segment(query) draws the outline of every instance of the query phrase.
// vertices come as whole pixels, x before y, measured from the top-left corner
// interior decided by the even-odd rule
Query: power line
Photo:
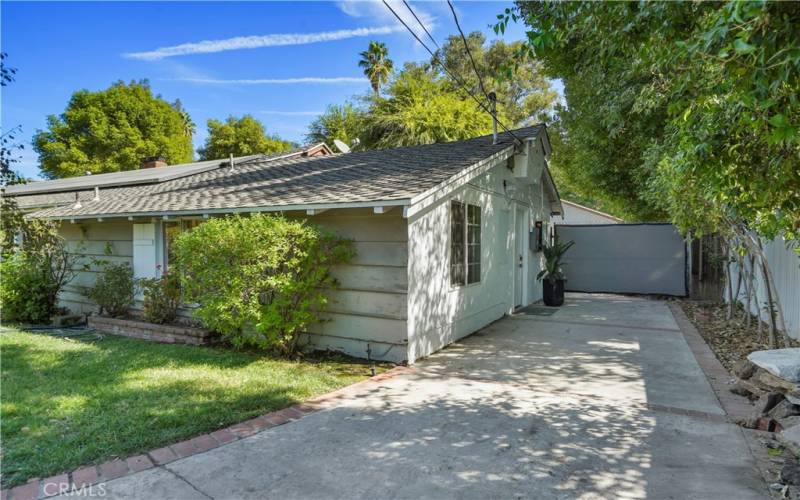
[[[478,79],[479,84],[481,91],[491,103],[492,99],[486,90],[481,76],[469,47],[468,42],[461,27],[455,10],[451,0],[447,0],[448,5],[453,15],[456,25],[464,44],[466,52],[470,60],[473,69]]]
[[[468,96],[472,98],[482,109],[491,115],[500,126],[520,144],[524,142],[518,137],[504,124],[500,121],[492,111],[468,89],[462,80],[455,75],[436,57],[434,53],[407,24],[388,3],[387,0],[382,0],[383,3],[397,19],[412,35],[423,47],[431,56],[434,62],[438,63],[447,75],[451,77]],[[427,33],[427,30],[415,14],[414,16]],[[413,13],[411,7],[406,3],[407,8]]]
[[[425,32],[429,38],[434,44],[439,51],[441,48],[435,39],[428,30],[424,24],[419,18],[413,10],[406,0],[403,0],[403,3]]]

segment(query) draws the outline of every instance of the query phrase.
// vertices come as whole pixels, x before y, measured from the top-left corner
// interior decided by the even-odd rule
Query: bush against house
[[[176,259],[181,273],[181,284],[185,301],[199,303],[194,315],[207,327],[222,334],[236,346],[254,346],[285,355],[295,352],[299,335],[308,324],[318,321],[327,304],[325,289],[337,284],[330,271],[330,266],[348,261],[354,254],[352,243],[330,234],[304,221],[292,221],[279,216],[256,214],[249,217],[236,216],[210,220],[177,238],[174,245]]]
[[[2,261],[0,265],[0,304],[3,322],[14,321],[32,323],[48,322],[57,311],[58,295],[65,285],[74,278],[78,257],[68,252],[64,240],[57,234],[57,226],[50,221],[25,219],[19,211],[6,205],[6,209],[2,215],[2,232],[4,236],[2,247]]]
[[[147,278],[139,280],[139,285],[142,289],[144,295],[143,310],[144,316],[147,321],[158,324],[166,324],[174,322],[177,316],[177,311],[181,303],[181,299],[180,278],[178,273],[174,272],[164,272],[160,278]]]
[[[133,303],[136,290],[136,286],[131,266],[127,263],[116,264],[104,262],[102,274],[97,279],[94,286],[86,289],[85,295],[100,307],[100,313],[115,317],[121,317],[127,315],[129,309]]]

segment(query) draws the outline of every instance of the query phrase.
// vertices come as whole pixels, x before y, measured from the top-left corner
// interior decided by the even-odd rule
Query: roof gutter
[[[406,213],[405,207],[410,206],[412,200],[406,199],[390,200],[362,202],[284,205],[253,207],[221,208],[215,208],[191,210],[161,211],[86,214],[47,216],[49,215],[37,215],[38,212],[30,213],[25,217],[59,221],[68,220],[73,221],[99,219],[115,219],[154,218],[187,217],[196,216],[207,217],[211,215],[278,212],[293,211],[304,211],[311,210],[320,211],[335,209],[360,208],[374,208],[376,213],[384,213],[383,208],[404,207],[404,217]]]

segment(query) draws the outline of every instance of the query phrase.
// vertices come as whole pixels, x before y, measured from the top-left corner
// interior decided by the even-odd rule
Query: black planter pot
[[[546,306],[561,306],[564,302],[564,280],[558,280],[552,281],[548,279],[543,279],[543,301]]]

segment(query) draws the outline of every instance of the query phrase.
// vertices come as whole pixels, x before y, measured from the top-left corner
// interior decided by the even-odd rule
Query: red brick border
[[[333,407],[343,401],[371,389],[379,383],[414,371],[412,367],[398,366],[391,370],[343,388],[311,399],[301,403],[183,441],[124,459],[116,459],[97,465],[84,466],[68,473],[64,473],[44,479],[34,478],[27,483],[10,489],[2,490],[2,500],[31,500],[50,497],[88,487],[92,485],[132,474],[222,446],[239,440],[265,430],[293,421],[320,410]]]

